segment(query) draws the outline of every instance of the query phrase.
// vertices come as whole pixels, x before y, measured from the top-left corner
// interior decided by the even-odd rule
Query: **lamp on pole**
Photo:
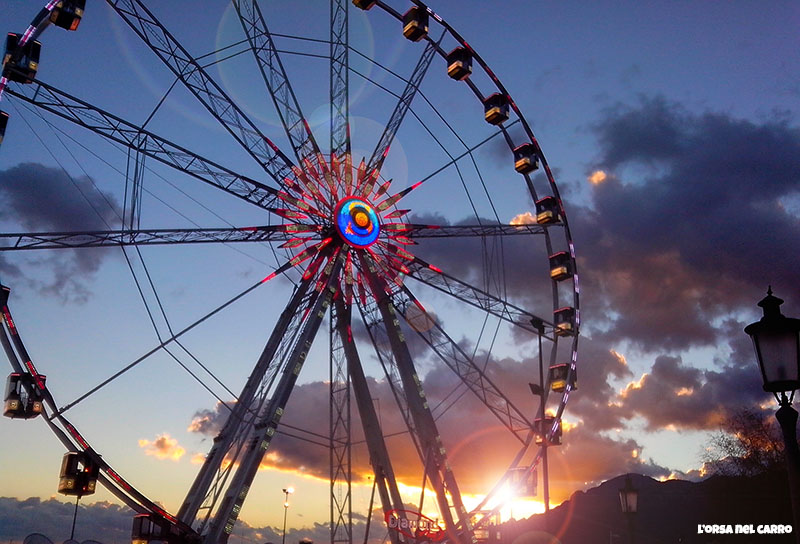
[[[286,526],[287,516],[289,504],[289,495],[294,492],[294,488],[290,486],[282,490],[285,496],[284,507],[283,527],[282,534],[282,544],[285,544],[286,530]]]
[[[796,428],[798,413],[791,405],[796,390],[800,388],[800,319],[785,317],[780,310],[780,306],[785,301],[772,295],[771,286],[767,292],[767,296],[757,304],[763,309],[763,316],[759,321],[749,324],[744,330],[752,339],[758,364],[762,375],[764,391],[773,393],[779,405],[776,416],[783,434],[796,540],[800,544],[800,534],[796,532],[800,525],[800,450],[797,443]]]
[[[629,474],[626,478],[624,487],[619,489],[619,495],[622,512],[624,513],[627,519],[629,539],[630,544],[634,544],[634,517],[637,512],[638,506],[638,490],[633,485]]]

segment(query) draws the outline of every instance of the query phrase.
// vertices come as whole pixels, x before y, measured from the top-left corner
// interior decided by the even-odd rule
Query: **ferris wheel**
[[[504,486],[534,482],[548,447],[561,443],[561,417],[576,382],[579,290],[572,237],[555,179],[528,121],[484,59],[435,10],[419,1],[334,0],[322,10],[313,2],[304,13],[293,3],[267,9],[253,0],[234,0],[224,13],[240,32],[236,39],[221,25],[206,35],[161,5],[148,8],[142,0],[109,0],[86,6],[85,1],[51,0],[23,33],[8,34],[1,86],[0,134],[7,146],[30,135],[24,125],[45,127],[79,165],[88,179],[108,174],[110,189],[94,188],[118,216],[97,227],[54,232],[31,229],[0,235],[5,262],[18,263],[32,255],[86,252],[115,257],[128,276],[124,283],[102,266],[95,282],[111,308],[136,300],[141,322],[130,326],[130,342],[143,350],[132,359],[106,360],[82,389],[65,394],[47,360],[32,361],[38,341],[25,332],[34,324],[14,321],[9,307],[25,307],[26,299],[3,287],[3,346],[11,364],[3,414],[19,419],[43,418],[70,453],[63,466],[59,491],[79,496],[93,492],[95,479],[136,512],[134,540],[227,543],[266,457],[278,446],[297,390],[308,373],[329,383],[326,416],[330,464],[331,542],[352,542],[353,455],[361,447],[385,518],[407,528],[427,509],[438,518],[434,539],[470,544],[500,505],[494,500]],[[202,387],[206,403],[217,401],[225,416],[180,506],[171,511],[137,485],[137,475],[114,467],[113,446],[84,430],[92,401],[119,382],[133,380],[149,358],[170,360],[172,374],[147,380],[167,383],[173,374]],[[456,429],[465,416],[502,428],[502,467],[478,504],[466,506],[460,484]],[[96,80],[79,82],[63,76],[71,62],[96,62],[67,41],[53,51],[38,39],[50,25],[82,33],[102,26],[91,22],[92,10],[107,12],[130,82],[98,69]],[[412,468],[399,467],[384,415],[389,410],[402,425],[402,440],[419,458]],[[411,473],[422,492],[413,510],[398,484]],[[384,385],[396,405],[379,413],[373,387]],[[230,364],[241,343],[256,346],[253,359]],[[258,327],[251,325],[253,307],[238,315],[248,299],[265,308]],[[389,530],[392,543],[415,541],[419,534]],[[429,378],[446,370],[448,387],[428,389]],[[138,385],[119,389],[144,399],[153,394]],[[49,81],[50,66],[57,64],[63,80]],[[122,112],[105,109],[108,102],[127,105]],[[100,318],[91,326],[120,328]],[[514,380],[503,377],[513,359]]]

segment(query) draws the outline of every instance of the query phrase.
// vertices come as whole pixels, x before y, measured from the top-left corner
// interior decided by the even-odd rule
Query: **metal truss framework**
[[[234,6],[265,83],[298,161],[315,157],[321,151],[303,115],[282,63],[273,39],[258,3],[254,0],[232,0]]]
[[[192,229],[162,229],[140,230],[37,233],[1,233],[0,239],[9,241],[0,246],[0,251],[9,250],[75,248],[83,248],[128,245],[188,244],[205,243],[266,242],[285,242],[293,239],[299,234],[319,234],[322,229],[314,225],[285,224],[234,228]],[[535,226],[481,225],[447,226],[410,224],[404,232],[411,239],[463,237],[485,237],[534,234],[542,232],[541,228]],[[462,283],[451,277],[443,276],[444,280],[435,281],[430,273],[430,266],[419,258],[410,275],[424,282],[449,284]],[[530,315],[494,297],[493,301],[502,306],[501,314],[512,320]],[[469,291],[476,300],[492,297],[488,294],[465,284],[460,288],[462,293]]]
[[[555,325],[505,300],[458,279],[412,255],[400,267],[393,258],[406,252],[387,239],[411,245],[424,238],[542,236],[549,255],[552,251],[551,228],[565,232],[574,266],[574,253],[565,219],[553,225],[425,225],[395,222],[382,223],[385,263],[370,250],[354,249],[331,233],[330,217],[298,217],[312,206],[297,188],[302,180],[319,203],[319,196],[304,178],[315,163],[336,195],[331,172],[344,164],[344,186],[353,183],[349,119],[348,1],[332,0],[330,16],[330,168],[305,120],[261,10],[255,0],[231,0],[300,168],[266,137],[205,70],[139,0],[105,0],[208,111],[256,161],[280,189],[250,179],[187,150],[143,128],[47,85],[35,80],[26,93],[8,89],[9,94],[123,146],[135,157],[134,187],[126,197],[126,230],[108,231],[0,234],[0,251],[12,250],[241,242],[295,243],[299,234],[305,247],[264,281],[311,259],[230,413],[176,517],[170,515],[123,480],[92,448],[57,408],[45,386],[41,386],[52,413],[47,422],[67,448],[92,454],[103,469],[102,482],[137,512],[154,513],[171,522],[184,538],[214,544],[226,543],[264,455],[268,451],[288,399],[325,315],[330,312],[330,403],[331,543],[352,544],[352,495],[351,390],[354,394],[384,514],[405,509],[352,333],[352,302],[356,303],[423,466],[423,488],[430,483],[451,544],[475,543],[472,523],[467,512],[400,325],[400,318],[412,304],[424,309],[402,280],[409,277],[500,319],[556,343]],[[288,220],[282,225],[211,229],[139,229],[140,180],[148,157]],[[516,466],[530,443],[534,425],[516,408],[456,341],[432,318],[433,327],[416,333],[523,445],[511,466]],[[447,36],[468,47],[457,33],[421,2],[413,0],[439,23],[444,31],[437,42],[425,35],[427,43],[368,162],[359,173],[375,179],[362,187],[365,197],[371,194],[387,153],[436,54],[445,56],[440,44]],[[2,313],[6,326],[0,339],[14,370],[38,377],[5,306]],[[359,276],[361,296],[353,297],[352,277],[342,271],[351,261]],[[391,203],[395,219],[407,213],[393,205],[413,187],[395,194]],[[538,144],[512,100],[511,105],[522,124],[539,154]],[[407,544],[406,535],[390,531],[392,544]],[[474,56],[496,86],[508,95],[480,58]],[[402,16],[379,0],[376,5],[398,19]],[[541,155],[552,190],[558,196],[549,168]],[[471,80],[466,83],[479,99],[484,95]],[[529,175],[524,177],[532,197],[537,198]],[[514,147],[509,132],[500,127],[507,144]],[[554,300],[558,300],[558,289],[553,281]],[[577,308],[577,276],[574,289]]]

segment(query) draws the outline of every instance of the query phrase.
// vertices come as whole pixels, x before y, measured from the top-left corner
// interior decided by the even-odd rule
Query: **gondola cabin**
[[[472,74],[472,55],[465,47],[457,47],[450,52],[446,57],[448,67],[447,72],[448,76],[456,80],[463,80]]]
[[[536,435],[536,445],[543,445],[545,438],[555,424],[556,426],[555,431],[548,442],[548,446],[561,445],[562,441],[562,428],[560,419],[557,423],[554,417],[546,416],[544,419],[538,418],[534,421],[534,427]]]
[[[408,39],[412,41],[419,41],[427,35],[429,27],[429,17],[426,10],[417,6],[412,6],[403,16],[403,35]]]
[[[61,0],[55,5],[50,14],[50,21],[57,26],[65,29],[71,31],[77,30],[82,18],[85,7],[85,0]]]
[[[538,224],[549,224],[559,222],[559,207],[557,199],[552,196],[547,196],[540,199],[535,202],[536,210],[536,219]]]
[[[539,168],[539,159],[534,146],[532,143],[528,142],[517,147],[513,150],[513,154],[515,163],[515,170],[520,173],[525,174],[533,172]]]
[[[179,542],[179,536],[173,524],[157,514],[139,514],[134,517],[132,528],[131,537],[132,544],[171,543],[175,543]]]
[[[571,336],[575,335],[577,327],[576,320],[576,312],[574,307],[565,307],[555,311],[554,314],[555,334],[558,336]]]
[[[4,416],[11,418],[33,419],[42,413],[43,407],[40,391],[30,375],[19,373],[11,373],[7,380],[4,401]],[[39,378],[44,382],[45,376],[39,374]]]
[[[517,497],[533,497],[537,495],[537,473],[535,469],[528,466],[510,468],[509,484]]]
[[[94,493],[99,472],[99,467],[90,457],[88,453],[84,452],[69,452],[63,456],[58,487],[58,492],[70,496],[75,496],[80,497]]]
[[[2,143],[5,133],[9,118],[9,114],[3,111],[0,111],[0,144]]]
[[[353,0],[352,3],[357,7],[363,10],[368,10],[372,8],[375,4],[375,0]]]
[[[492,125],[498,125],[508,120],[509,114],[509,103],[508,98],[503,94],[499,93],[495,93],[483,100],[485,116],[485,120]]]
[[[549,381],[551,389],[554,392],[560,393],[566,390],[567,384],[571,383],[571,390],[577,390],[576,370],[572,370],[572,375],[570,376],[569,371],[570,365],[565,363],[557,364],[549,367]]]
[[[570,254],[566,251],[562,251],[549,256],[550,272],[551,278],[556,281],[562,281],[571,278],[573,275],[573,261]]]
[[[3,63],[3,76],[12,81],[25,84],[32,82],[36,75],[38,68],[41,46],[40,42],[36,41],[29,41],[22,47],[21,51],[17,51],[17,45],[22,35],[10,33],[7,36],[5,52]]]

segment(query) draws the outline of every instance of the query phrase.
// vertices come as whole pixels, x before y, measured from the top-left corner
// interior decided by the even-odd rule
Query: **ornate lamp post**
[[[800,319],[785,317],[780,310],[780,305],[785,301],[772,295],[772,291],[769,287],[766,297],[757,304],[763,309],[763,318],[747,326],[744,330],[752,339],[763,381],[764,391],[773,393],[779,405],[776,416],[781,428],[784,440],[796,539],[800,544],[800,535],[797,531],[800,527],[800,450],[797,443],[796,428],[798,412],[791,407],[795,390],[800,389]]]
[[[283,525],[282,536],[282,544],[285,544],[286,530],[286,526],[287,516],[289,504],[289,494],[294,493],[294,488],[290,486],[282,490],[285,496],[284,509]]]
[[[634,519],[638,506],[638,490],[633,486],[630,475],[626,476],[625,486],[619,489],[619,495],[622,512],[626,515],[628,526],[629,543],[633,544],[635,543],[634,534]]]

